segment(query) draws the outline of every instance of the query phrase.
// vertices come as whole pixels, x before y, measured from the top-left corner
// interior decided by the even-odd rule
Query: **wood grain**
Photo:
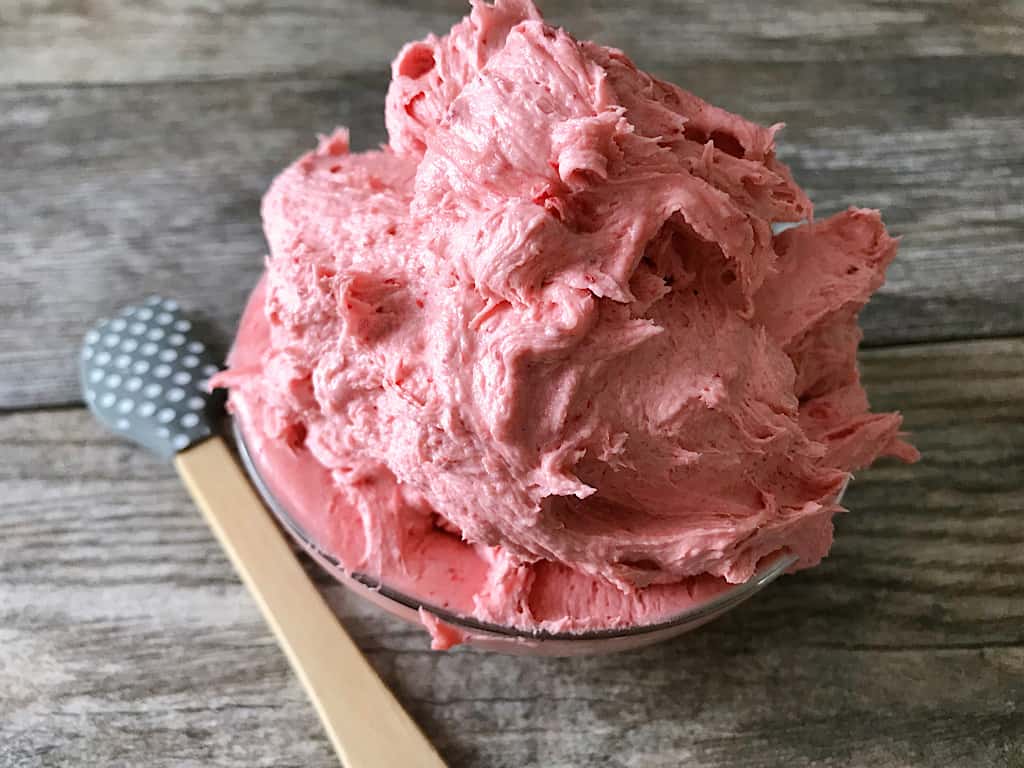
[[[469,9],[465,0],[381,2],[370,0],[310,0],[165,3],[149,0],[125,4],[114,0],[11,0],[0,6],[0,83],[118,82],[281,74],[320,75],[366,69],[384,72],[397,47],[430,31],[441,33]],[[957,56],[1001,53],[1024,54],[1024,6],[1013,0],[970,2],[966,0],[909,0],[896,5],[865,0],[800,0],[788,3],[765,3],[754,0],[625,3],[614,0],[542,0],[539,4],[551,22],[568,26],[575,33],[634,53],[643,66],[656,69],[712,61],[794,62],[877,59],[887,60],[897,56]]]
[[[151,291],[167,293],[206,314],[225,341],[262,266],[264,247],[258,216],[259,197],[275,173],[313,143],[313,133],[346,123],[360,148],[384,139],[381,111],[386,75],[357,73],[323,80],[260,80],[140,86],[0,89],[0,252],[0,409],[74,402],[79,398],[72,362],[82,333],[94,319]],[[868,344],[1024,334],[1024,120],[1024,57],[965,57],[792,64],[700,63],[666,73],[718,103],[765,122],[788,120],[781,151],[824,215],[854,203],[883,209],[892,230],[905,238],[888,283],[863,316]]]
[[[850,489],[832,555],[817,569],[784,579],[732,614],[675,642],[629,654],[585,659],[540,659],[426,650],[426,637],[320,579],[321,588],[380,673],[454,766],[562,766],[756,768],[837,765],[870,768],[1019,768],[1024,762],[1024,530],[1024,339],[872,349],[863,355],[864,375],[876,408],[901,408],[925,459],[913,467],[888,462],[862,474]],[[106,435],[84,411],[75,408],[0,415],[0,482],[5,492],[0,534],[0,764],[8,768],[47,766],[332,766],[334,760],[309,707],[246,595],[169,467]]]
[[[445,767],[430,742],[382,682],[304,572],[289,545],[289,538],[279,529],[232,452],[230,444],[215,436],[176,455],[173,462],[185,485],[278,642],[318,714],[327,737],[344,768]]]
[[[876,408],[902,408],[925,459],[913,468],[889,462],[862,474],[850,489],[832,555],[820,568],[789,577],[718,622],[669,644],[615,657],[558,660],[430,652],[423,633],[380,613],[305,565],[370,661],[453,766],[791,768],[1024,768],[1024,120],[1024,4],[1016,0],[798,0],[790,1],[540,0],[551,21],[629,52],[640,65],[761,122],[787,121],[781,151],[824,215],[853,203],[881,208],[903,244],[888,283],[865,313],[864,374]],[[335,124],[349,124],[358,148],[383,140],[381,108],[390,59],[403,41],[445,28],[467,9],[463,0],[253,0],[119,3],[114,0],[0,0],[0,665],[0,767],[140,766],[317,768],[337,765],[303,692],[171,468],[106,435],[79,406],[72,362],[80,337],[94,318],[151,291],[173,295],[204,314],[215,340],[225,344],[264,255],[257,202],[273,175]],[[986,338],[990,340],[892,347],[894,343]]]

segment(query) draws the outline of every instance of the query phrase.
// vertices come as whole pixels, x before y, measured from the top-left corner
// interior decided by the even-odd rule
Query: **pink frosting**
[[[311,530],[349,570],[368,573],[478,619],[524,628],[574,631],[654,622],[706,594],[749,578],[763,558],[786,550],[805,568],[819,562],[831,544],[837,493],[851,471],[887,454],[914,461],[917,452],[900,438],[898,414],[871,414],[856,368],[857,313],[880,284],[897,248],[874,211],[855,209],[772,236],[772,222],[811,220],[811,204],[774,153],[776,127],[761,127],[637,69],[624,54],[547,26],[527,0],[500,0],[493,7],[480,2],[448,35],[405,45],[394,62],[385,110],[390,143],[377,151],[349,154],[347,131],[339,130],[277,177],[263,201],[263,218],[272,256],[239,335],[225,382],[267,476]]]

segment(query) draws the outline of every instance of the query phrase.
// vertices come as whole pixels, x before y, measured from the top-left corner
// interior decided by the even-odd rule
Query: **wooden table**
[[[864,375],[875,407],[901,408],[925,459],[917,466],[883,463],[853,484],[832,555],[821,567],[783,580],[758,599],[696,633],[656,648],[612,657],[560,660],[428,651],[422,633],[364,605],[309,568],[370,659],[454,766],[949,766],[1021,768],[1024,758],[1024,3],[943,0],[641,3],[548,1],[548,16],[579,34],[624,47],[644,67],[763,122],[788,121],[781,151],[824,215],[852,203],[881,208],[904,244],[885,288],[865,313]],[[168,466],[107,435],[81,408],[73,361],[78,340],[91,320],[150,291],[164,292],[207,314],[227,339],[264,255],[257,205],[273,174],[335,124],[349,124],[359,148],[383,139],[381,108],[390,57],[402,41],[446,28],[464,9],[460,2],[337,0],[134,3],[0,0],[0,725],[0,766],[331,766],[334,762],[311,709],[259,617]]]

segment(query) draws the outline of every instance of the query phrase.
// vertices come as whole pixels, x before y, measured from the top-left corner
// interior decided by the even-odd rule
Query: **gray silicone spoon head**
[[[204,341],[194,337],[193,321],[183,314],[177,302],[153,296],[140,305],[124,307],[114,318],[101,320],[86,334],[79,360],[80,377],[84,399],[92,412],[107,427],[167,459],[214,434],[223,400],[221,394],[208,392],[208,379],[222,368]]]

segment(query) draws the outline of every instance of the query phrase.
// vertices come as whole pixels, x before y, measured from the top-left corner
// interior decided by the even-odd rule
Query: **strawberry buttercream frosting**
[[[815,221],[810,201],[775,155],[776,126],[760,127],[638,69],[625,54],[547,25],[526,0],[500,0],[494,6],[481,2],[447,35],[407,44],[395,58],[385,108],[389,142],[378,150],[351,154],[346,130],[337,130],[275,179],[261,208],[271,255],[239,332],[223,385],[263,474],[312,535],[343,566],[480,621],[531,630],[580,632],[660,621],[703,595],[749,579],[765,558],[788,552],[802,569],[816,564],[830,548],[838,494],[851,473],[885,454],[914,461],[917,452],[900,438],[900,415],[871,413],[857,373],[858,315],[897,251],[877,212],[857,208]],[[806,222],[775,235],[773,223]]]

